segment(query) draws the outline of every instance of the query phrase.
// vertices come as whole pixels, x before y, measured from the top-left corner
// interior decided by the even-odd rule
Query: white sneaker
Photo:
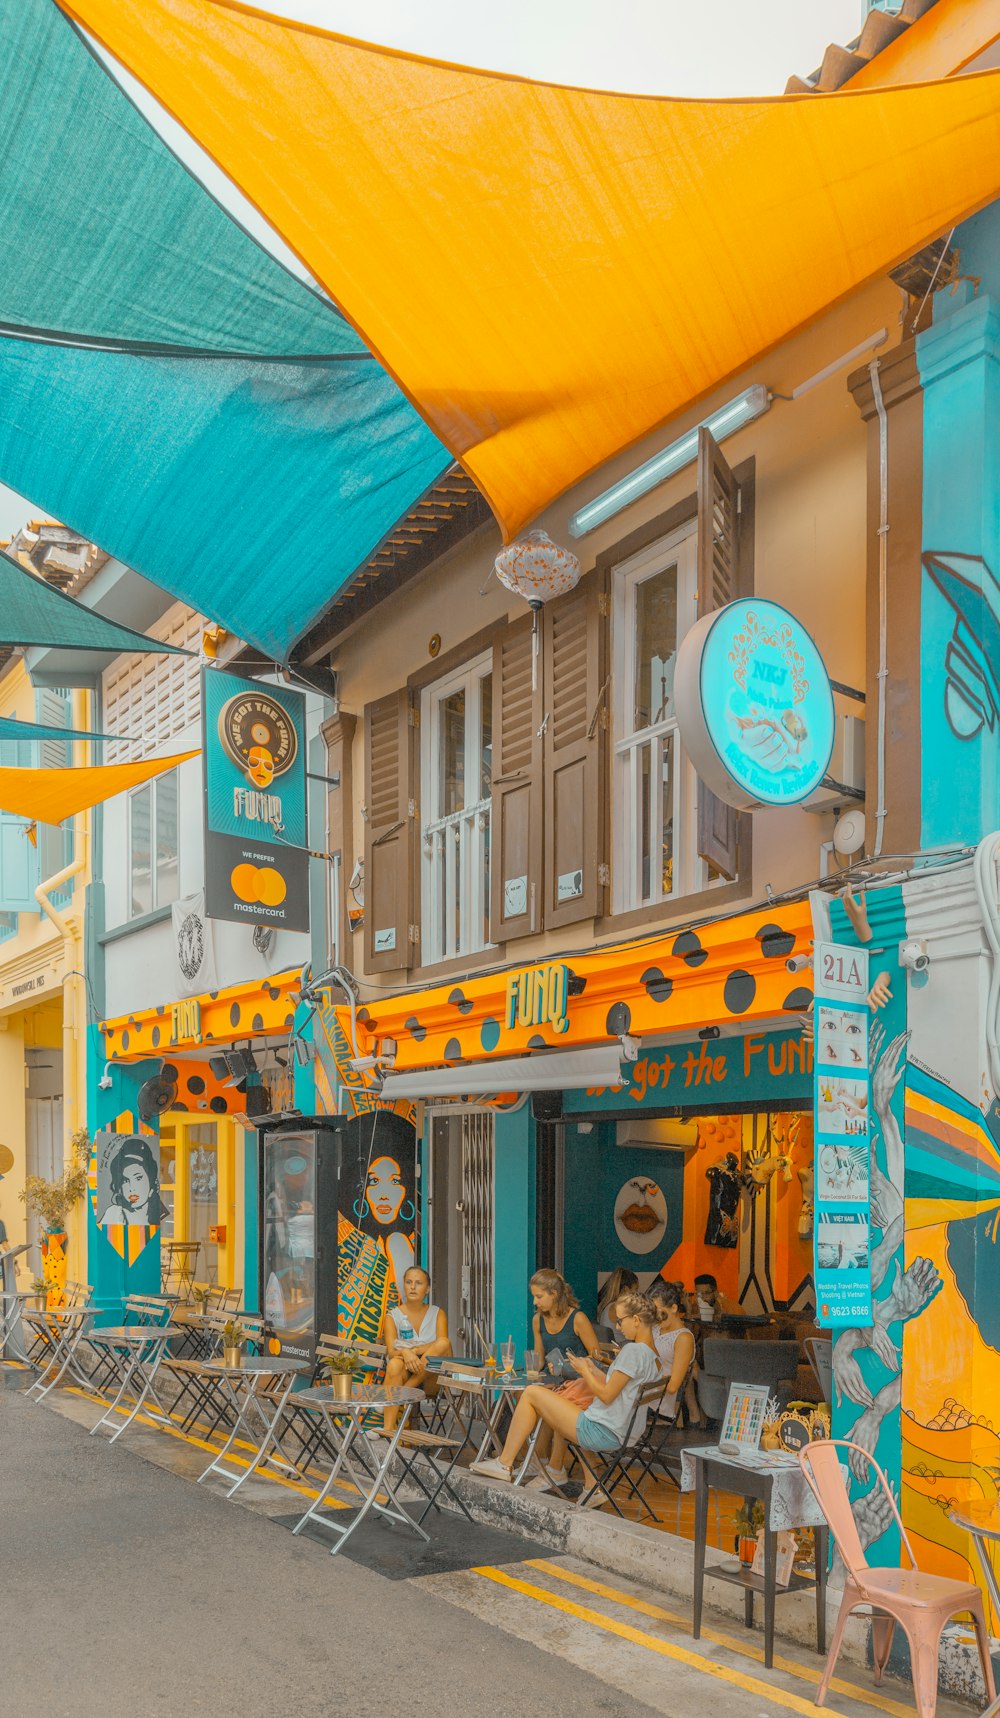
[[[547,1493],[554,1489],[553,1482],[548,1478],[541,1475],[535,1475],[524,1482],[521,1489]]]
[[[570,1478],[569,1471],[564,1468],[547,1467],[546,1471],[551,1482],[555,1487],[560,1487],[568,1483]]]
[[[489,1458],[470,1464],[469,1471],[480,1476],[507,1483],[511,1483],[512,1477],[511,1470],[505,1466],[496,1458]]]

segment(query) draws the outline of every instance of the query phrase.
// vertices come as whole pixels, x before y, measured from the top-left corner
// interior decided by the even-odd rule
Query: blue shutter
[[[0,812],[0,911],[37,913],[39,908],[33,892],[39,881],[38,853],[27,837],[25,818]]]
[[[58,826],[39,825],[38,836],[39,873],[42,880],[57,874],[69,863],[72,856],[72,824],[68,822]],[[61,689],[40,688],[36,690],[36,721],[50,727],[69,727],[71,720],[71,694]],[[67,768],[72,762],[71,742],[44,738],[38,744],[40,767],[50,769]],[[72,885],[52,898],[58,902],[68,899]]]

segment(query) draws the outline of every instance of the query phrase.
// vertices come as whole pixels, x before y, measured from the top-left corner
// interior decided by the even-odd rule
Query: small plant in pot
[[[745,1501],[734,1514],[734,1524],[737,1534],[737,1550],[741,1568],[748,1569],[752,1566],[756,1552],[758,1535],[764,1524],[764,1506],[759,1500]]]
[[[325,1368],[334,1397],[339,1400],[350,1400],[352,1391],[353,1375],[359,1364],[360,1357],[356,1349],[346,1349],[329,1356],[325,1363]]]
[[[31,1282],[30,1294],[36,1310],[45,1310],[47,1306],[49,1286],[44,1277],[34,1276]]]
[[[248,1330],[238,1321],[230,1319],[226,1321],[223,1331],[223,1362],[228,1367],[238,1367],[242,1364],[244,1348],[248,1338]]]

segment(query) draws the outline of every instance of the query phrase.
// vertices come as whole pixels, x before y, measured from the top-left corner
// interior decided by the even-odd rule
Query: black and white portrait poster
[[[122,1225],[153,1227],[159,1225],[170,1212],[160,1194],[159,1140],[153,1136],[99,1131],[94,1142],[97,1168],[96,1211],[99,1227]]]

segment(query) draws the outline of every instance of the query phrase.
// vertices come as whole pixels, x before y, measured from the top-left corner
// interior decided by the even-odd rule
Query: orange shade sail
[[[900,87],[734,101],[647,98],[563,88],[427,61],[350,40],[225,0],[60,0],[192,133],[305,261],[490,501],[508,538],[576,481],[739,371],[832,304],[992,199],[1000,188],[1000,71]]]
[[[151,758],[140,762],[75,768],[40,768],[0,767],[0,810],[38,822],[57,825],[74,815],[160,775],[198,755],[198,749],[164,757]]]

